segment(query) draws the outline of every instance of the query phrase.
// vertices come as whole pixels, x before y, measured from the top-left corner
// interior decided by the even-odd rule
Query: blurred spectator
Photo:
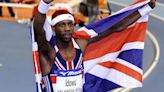
[[[79,14],[76,14],[76,17],[79,19],[80,23],[79,21],[79,26],[83,26],[94,22],[98,20],[100,20],[110,15],[111,13],[111,9],[109,5],[109,2],[106,0],[86,0],[82,2],[81,2],[79,6]]]
[[[110,15],[111,13],[111,7],[110,9],[109,1],[107,0],[98,0],[99,11],[99,15],[97,20],[100,20]]]
[[[99,4],[98,0],[86,0],[86,2],[88,9],[88,10],[89,24],[95,22],[97,19],[98,14],[99,16]]]
[[[12,7],[8,7],[9,12],[11,17],[14,17],[15,15],[15,14],[12,9]],[[0,0],[0,2],[4,2],[9,3],[11,1],[9,0]],[[2,6],[0,6],[0,16],[2,16]]]
[[[86,4],[83,2],[81,2],[79,6],[79,13],[76,13],[75,16],[79,21],[79,23],[78,23],[80,27],[81,27],[88,24],[89,20],[88,15],[88,9],[87,4]]]

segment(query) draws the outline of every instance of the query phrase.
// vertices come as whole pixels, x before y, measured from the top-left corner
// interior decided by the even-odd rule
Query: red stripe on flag
[[[40,74],[41,73],[41,69],[39,59],[39,55],[38,51],[33,51],[32,53],[33,59],[34,71],[36,75],[36,73]]]
[[[142,82],[142,75],[138,72],[124,65],[117,62],[112,62],[106,61],[108,62],[99,63],[99,65],[103,65],[101,66],[108,68],[112,68],[125,74],[132,77],[133,78],[134,78],[139,81]]]
[[[82,38],[87,39],[91,37],[88,35],[89,34],[84,31],[76,31],[73,33],[73,37],[78,38]]]
[[[103,39],[91,44],[88,46],[87,47],[86,52],[84,52],[88,54],[85,54],[84,55],[84,61],[100,57],[106,54],[110,53],[115,52],[121,49],[124,44],[128,42],[143,42],[145,38],[146,30],[147,23],[145,22],[143,23],[138,23],[134,26],[127,29],[121,32],[113,33],[113,34],[108,36],[104,38]]]
[[[51,80],[52,83],[56,83],[56,76],[51,76],[53,75],[50,76]]]
[[[34,53],[36,52],[32,52],[32,58],[34,69],[34,73],[36,74],[35,61],[34,57],[35,57]]]
[[[134,5],[138,3],[145,2],[145,0],[138,0],[136,1],[132,4],[130,5]]]
[[[141,23],[137,23],[134,27],[126,29],[127,31],[131,32],[128,36],[128,38],[126,42],[136,42],[134,41],[144,42],[146,34],[147,24],[147,22],[143,22]]]
[[[45,84],[43,78],[41,81],[41,84]]]

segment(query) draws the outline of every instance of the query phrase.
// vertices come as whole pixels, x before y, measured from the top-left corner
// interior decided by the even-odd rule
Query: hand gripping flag
[[[144,41],[146,34],[147,25],[148,19],[148,14],[146,14],[143,16],[134,23],[122,31],[120,32],[114,33],[106,37],[99,41],[93,43],[88,46],[84,55],[84,71],[85,75],[84,92],[106,92],[113,89],[121,87],[128,88],[132,88],[141,87],[142,85],[142,76],[143,72],[142,67],[142,60],[144,45]],[[75,37],[73,38],[81,38],[88,39],[96,36],[100,33],[103,32],[108,29],[121,20],[136,10],[140,9],[141,8],[147,4],[150,0],[139,0],[134,3],[128,7],[124,8],[108,17],[99,21],[83,27],[74,32],[73,36]],[[39,63],[37,43],[35,42],[34,37],[33,30],[32,32],[32,40],[33,54],[33,58],[35,73],[36,78],[37,92],[44,92],[43,87],[44,87],[44,83],[42,82],[40,66]],[[52,34],[50,26],[48,23],[45,23],[46,37],[48,41],[52,44],[54,40],[51,40],[52,36]]]

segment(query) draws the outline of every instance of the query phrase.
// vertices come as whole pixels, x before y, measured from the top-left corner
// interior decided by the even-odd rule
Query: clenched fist
[[[148,3],[149,5],[152,9],[156,6],[156,0],[152,0]]]

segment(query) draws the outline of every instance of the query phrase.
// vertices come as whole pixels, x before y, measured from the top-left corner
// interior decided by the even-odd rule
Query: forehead
[[[65,24],[69,23],[73,23],[73,21],[71,20],[63,20],[59,22],[56,24],[61,24],[65,23]]]

